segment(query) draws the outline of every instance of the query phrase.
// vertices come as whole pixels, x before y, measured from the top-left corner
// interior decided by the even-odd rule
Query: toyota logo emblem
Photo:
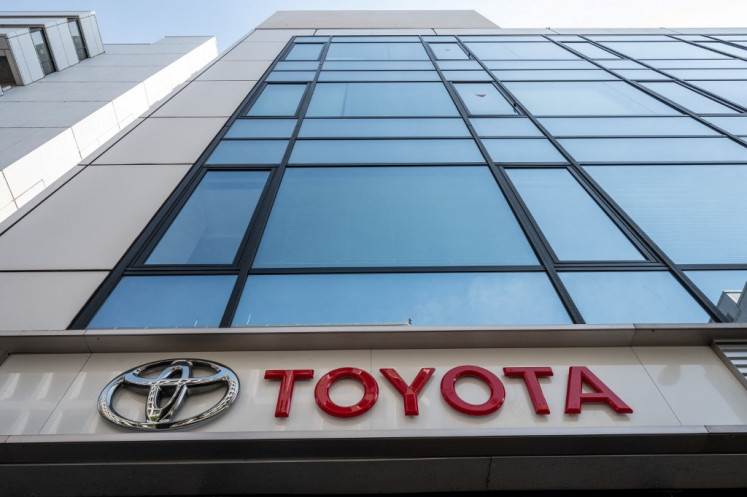
[[[102,391],[98,400],[98,410],[105,419],[119,426],[141,430],[165,430],[182,428],[210,420],[227,410],[235,400],[239,391],[239,380],[235,373],[227,367],[215,362],[197,359],[167,359],[140,365],[114,378]],[[127,418],[118,413],[113,406],[114,397],[122,387],[144,392],[147,396],[145,403],[145,421],[140,421]],[[177,419],[177,413],[190,394],[225,387],[224,396],[212,407],[196,415],[181,419]],[[206,376],[193,376],[195,369],[210,370],[214,373]]]

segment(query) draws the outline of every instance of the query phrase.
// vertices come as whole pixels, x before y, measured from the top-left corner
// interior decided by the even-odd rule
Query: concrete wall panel
[[[153,117],[230,117],[254,85],[255,81],[195,81],[183,89],[155,112]]]
[[[106,276],[107,272],[0,272],[0,314],[3,318],[0,322],[0,330],[18,331],[29,330],[61,330],[66,328],[86,301]]]
[[[189,166],[161,166],[144,165],[134,166],[88,167],[7,231],[0,236],[0,270],[49,269],[111,269],[188,170]]]
[[[271,60],[263,61],[220,60],[214,64],[197,78],[197,80],[224,81],[235,81],[239,80],[250,81],[254,81],[259,79],[271,64]]]

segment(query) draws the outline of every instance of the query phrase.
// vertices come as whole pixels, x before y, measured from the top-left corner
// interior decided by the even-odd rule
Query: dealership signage
[[[123,427],[145,430],[166,430],[186,427],[209,420],[226,411],[237,398],[239,391],[239,379],[231,369],[219,363],[197,359],[170,359],[152,362],[133,368],[111,380],[98,397],[98,411],[109,421]],[[337,418],[352,418],[362,415],[373,408],[379,396],[379,383],[370,372],[354,367],[341,367],[325,373],[317,380],[314,390],[314,399],[317,405],[326,415]],[[471,365],[462,365],[447,370],[441,375],[440,392],[447,405],[466,416],[485,416],[500,410],[505,400],[505,387],[498,375],[482,367]],[[603,404],[619,415],[633,413],[632,408],[586,366],[569,366],[564,409],[565,414],[573,415],[581,413],[585,404]],[[410,384],[393,368],[380,368],[383,380],[391,384],[399,395],[405,417],[417,417],[421,411],[418,402],[420,393],[436,373],[436,368],[421,368]],[[269,369],[264,372],[264,379],[278,384],[275,417],[286,418],[291,416],[294,387],[297,382],[313,380],[315,376],[313,369]],[[503,377],[520,379],[526,389],[536,415],[545,416],[551,412],[539,379],[554,376],[551,367],[505,367]],[[114,398],[122,388],[141,390],[144,394],[145,421],[132,420],[118,413],[114,407]],[[181,419],[177,414],[179,409],[193,393],[223,387],[224,393],[218,402],[204,412]],[[350,405],[340,405],[331,398],[330,391],[333,385],[342,380],[351,380],[359,383],[364,391],[360,400]],[[484,383],[490,392],[487,400],[478,404],[467,402],[459,394],[456,387],[458,380],[468,376]],[[196,370],[209,370],[209,375],[197,375]]]

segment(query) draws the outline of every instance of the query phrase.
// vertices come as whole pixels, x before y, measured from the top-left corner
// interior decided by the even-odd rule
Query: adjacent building
[[[747,195],[747,29],[513,30],[500,28],[472,11],[297,11],[276,13],[56,184],[0,226],[0,347],[6,357],[0,369],[0,470],[7,495],[350,493],[587,489],[744,488],[747,332],[738,307],[747,276]]]
[[[103,44],[94,11],[81,12],[0,12],[0,176],[0,220],[5,219],[92,154],[116,135],[139,119],[141,115],[217,56],[216,40],[211,37],[167,37],[150,44]]]

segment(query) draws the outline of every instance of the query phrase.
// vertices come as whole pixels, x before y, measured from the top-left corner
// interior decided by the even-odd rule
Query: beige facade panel
[[[92,163],[95,165],[112,164],[191,164],[196,161],[225,122],[225,118],[149,118],[140,124]]]
[[[256,42],[249,40],[245,40],[232,49],[220,59],[223,60],[274,60],[277,55],[285,46],[287,42]]]
[[[8,230],[0,238],[0,270],[27,270],[111,269],[189,169],[188,165],[173,165],[165,166],[141,165],[132,166],[88,167]]]
[[[230,117],[256,83],[255,81],[195,81],[184,88],[152,114],[155,117]]]
[[[40,330],[58,330],[65,329],[107,274],[106,272],[68,272],[0,272],[0,314],[3,318],[0,322],[0,330],[7,331]]]
[[[435,28],[441,27],[456,28],[496,28],[496,25],[475,11],[467,10],[434,11],[422,10],[398,10],[394,11],[372,10],[321,10],[319,11],[278,11],[262,23],[257,29],[310,28]]]
[[[435,33],[434,29],[422,28],[416,29],[320,29],[316,31],[315,35],[332,35],[343,36],[350,35],[369,36],[392,35],[434,35]]]
[[[463,29],[437,28],[433,30],[439,35],[519,35],[542,34],[554,34],[555,32],[549,28],[528,28],[484,29]]]
[[[252,32],[246,39],[246,41],[257,42],[286,42],[294,36],[311,36],[315,34],[315,29],[261,29]]]
[[[254,61],[232,60],[222,60],[217,62],[195,79],[201,81],[255,81],[261,78],[264,73],[271,64],[271,60]]]

